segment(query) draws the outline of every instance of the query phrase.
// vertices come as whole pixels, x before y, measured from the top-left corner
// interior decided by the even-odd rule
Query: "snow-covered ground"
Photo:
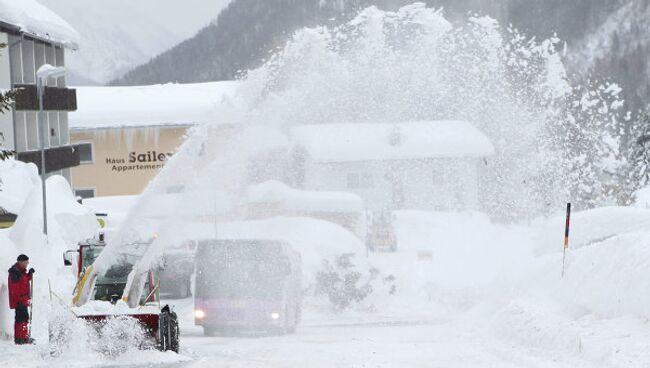
[[[204,337],[201,328],[193,325],[193,299],[169,300],[181,317],[181,354],[131,349],[113,358],[92,350],[93,341],[80,341],[60,356],[50,357],[48,344],[42,340],[34,347],[15,346],[9,341],[0,341],[0,363],[7,366],[38,367],[139,366],[163,365],[189,367],[293,367],[306,365],[317,367],[647,367],[650,363],[650,282],[644,275],[650,267],[650,231],[636,227],[622,227],[615,221],[599,221],[628,211],[620,207],[576,213],[574,225],[577,234],[593,226],[607,234],[607,227],[620,231],[607,239],[569,251],[566,276],[560,278],[563,226],[550,226],[556,219],[541,221],[529,226],[496,225],[481,213],[460,213],[456,214],[407,211],[397,213],[398,253],[371,253],[367,261],[382,272],[396,276],[397,295],[382,294],[370,299],[375,308],[368,309],[368,304],[337,314],[315,299],[307,298],[303,322],[296,334],[283,336],[246,335],[225,337]],[[269,222],[260,222],[256,231],[280,231],[284,221],[295,226],[305,222],[318,232],[318,220],[276,219]],[[541,229],[558,234],[555,248],[537,256],[538,233]],[[636,208],[634,218],[643,219],[647,210]],[[315,243],[322,247],[324,239]]]
[[[304,300],[304,321],[295,335],[270,337],[264,336],[203,337],[201,329],[193,325],[193,300],[168,300],[179,314],[182,333],[180,354],[138,350],[132,342],[139,336],[128,320],[111,327],[109,337],[98,337],[69,312],[73,272],[62,267],[60,254],[97,228],[92,212],[76,203],[64,179],[54,176],[48,180],[51,231],[48,243],[41,235],[39,179],[33,166],[8,161],[0,166],[4,190],[0,205],[19,212],[18,222],[12,229],[0,231],[1,261],[8,268],[19,252],[29,252],[38,271],[34,308],[35,346],[15,346],[8,340],[0,340],[0,365],[12,367],[168,366],[293,367],[650,367],[650,215],[645,194],[639,193],[636,207],[605,207],[574,214],[571,243],[562,277],[564,217],[534,219],[537,205],[555,206],[535,197],[528,178],[554,177],[549,167],[536,162],[553,162],[552,153],[542,150],[539,136],[553,112],[537,109],[566,99],[566,76],[550,41],[513,54],[507,66],[523,63],[520,71],[536,96],[531,102],[494,92],[511,90],[499,55],[506,48],[492,19],[472,18],[471,33],[449,44],[442,41],[453,26],[438,11],[426,10],[424,4],[415,4],[390,14],[371,7],[349,25],[355,37],[322,29],[300,31],[279,57],[248,76],[241,92],[246,103],[224,116],[233,124],[285,128],[310,123],[359,120],[377,122],[446,115],[461,116],[482,125],[498,157],[482,162],[500,178],[486,176],[488,203],[507,205],[494,213],[403,211],[396,212],[397,253],[366,253],[360,238],[334,223],[303,217],[276,217],[249,221],[235,210],[247,184],[247,155],[262,154],[272,139],[216,135],[218,123],[197,128],[124,219],[123,240],[128,239],[129,230],[142,230],[138,235],[158,234],[156,245],[177,244],[197,227],[207,231],[207,236],[279,238],[292,244],[302,255],[305,288],[313,287],[319,266],[343,253],[354,253],[359,272],[368,273],[374,266],[382,277],[394,276],[394,293],[378,287],[366,300],[343,312],[334,312],[326,300],[307,294]],[[51,356],[47,322],[63,324],[73,332],[72,342]],[[413,47],[397,52],[387,46],[383,28],[427,31],[395,34],[414,41]],[[265,194],[267,189],[291,199],[306,194],[267,186],[245,193],[253,199],[275,200]],[[0,285],[0,326],[6,337],[11,334],[11,314],[6,308],[6,289]],[[530,59],[517,59],[517,53],[538,55],[545,64],[541,79],[526,67]],[[108,245],[95,267],[108,266],[114,259]],[[178,180],[186,185],[183,193],[166,193],[165,186]],[[138,265],[146,270],[157,255],[154,247]],[[127,208],[127,203],[100,203],[97,208]],[[486,46],[477,56],[466,40]],[[61,299],[47,297],[47,281]],[[511,220],[510,224],[494,223],[489,217]],[[129,247],[117,240],[112,248]],[[213,224],[223,215],[228,223]],[[105,347],[119,348],[107,356]],[[87,305],[90,313],[102,306]],[[541,91],[531,87],[548,83]],[[117,310],[130,310],[122,303]]]

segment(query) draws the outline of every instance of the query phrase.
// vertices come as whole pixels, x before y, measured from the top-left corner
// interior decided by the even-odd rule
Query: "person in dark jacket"
[[[22,254],[17,258],[17,262],[8,270],[9,274],[8,278],[9,300],[10,308],[15,310],[14,340],[16,344],[24,344],[33,343],[34,340],[30,338],[29,323],[29,314],[28,307],[31,302],[31,282],[34,271],[33,267],[27,270],[29,263],[29,259],[26,255]]]

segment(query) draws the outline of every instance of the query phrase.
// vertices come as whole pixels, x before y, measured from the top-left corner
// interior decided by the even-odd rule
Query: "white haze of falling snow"
[[[223,123],[198,127],[135,206],[119,238],[123,241],[146,238],[159,231],[160,240],[150,259],[173,239],[181,219],[192,223],[194,213],[203,216],[218,213],[227,237],[248,233],[285,237],[306,247],[306,275],[313,275],[319,257],[327,259],[342,251],[352,251],[385,274],[396,275],[397,296],[383,296],[375,306],[389,311],[408,311],[454,313],[469,311],[460,325],[443,326],[442,340],[455,337],[454,327],[467,328],[466,335],[479,336],[482,348],[491,349],[493,341],[504,341],[509,350],[498,350],[512,366],[536,351],[548,359],[538,364],[579,359],[589,366],[646,367],[650,359],[647,328],[650,302],[648,271],[650,233],[645,228],[649,210],[643,207],[630,209],[604,208],[574,214],[575,246],[568,251],[565,278],[561,278],[563,228],[561,217],[540,218],[531,223],[497,223],[493,220],[548,213],[566,199],[566,193],[555,188],[566,170],[552,142],[551,128],[563,118],[561,101],[571,95],[553,42],[529,43],[515,34],[500,35],[493,21],[484,17],[453,26],[436,11],[417,4],[391,14],[370,8],[353,21],[337,29],[316,28],[299,31],[285,49],[264,66],[249,73],[238,94],[243,107],[223,109]],[[491,139],[496,151],[484,189],[489,201],[483,213],[446,214],[415,211],[397,211],[396,226],[400,247],[395,254],[373,254],[364,259],[361,242],[342,228],[316,220],[279,218],[245,223],[236,208],[247,195],[246,158],[268,149],[283,147],[288,129],[305,124],[359,121],[367,123],[456,119],[472,122]],[[394,354],[403,358],[411,345],[417,348],[408,358],[417,359],[424,355],[417,340],[406,337]],[[166,188],[181,182],[186,190],[170,200],[170,206],[160,207],[160,199],[168,198]],[[269,351],[266,339],[264,348],[254,347],[255,359]],[[432,259],[420,259],[420,253],[432,252]],[[133,355],[127,355],[131,364],[142,362]],[[101,255],[108,264],[110,248]],[[120,241],[113,243],[113,252],[119,252]],[[474,346],[470,337],[462,345]],[[218,358],[227,358],[221,349]],[[585,100],[585,110],[593,104]]]
[[[246,196],[247,180],[247,157],[282,147],[291,128],[305,124],[350,122],[373,123],[437,120],[461,120],[471,122],[491,140],[496,154],[489,159],[480,191],[485,199],[484,212],[497,220],[530,218],[560,209],[568,196],[564,182],[568,169],[561,145],[557,143],[557,127],[576,118],[567,114],[566,101],[574,98],[556,48],[558,40],[532,41],[514,31],[503,32],[491,18],[469,18],[465,24],[451,25],[438,10],[415,4],[393,12],[385,12],[373,7],[367,9],[352,21],[337,28],[318,27],[297,32],[285,47],[260,68],[249,72],[238,90],[236,104],[222,108],[218,122],[198,127],[146,191],[141,202],[131,214],[116,243],[99,258],[99,269],[106,265],[122,243],[149,238],[156,232],[160,235],[159,247],[153,247],[142,267],[160,255],[167,234],[172,233],[179,216],[189,220],[197,213],[217,213],[221,221],[243,220],[237,209]],[[184,191],[176,195],[174,210],[153,211],[168,186],[184,186]],[[587,112],[600,106],[587,99],[581,109]],[[155,218],[145,215],[152,212],[160,214]]]

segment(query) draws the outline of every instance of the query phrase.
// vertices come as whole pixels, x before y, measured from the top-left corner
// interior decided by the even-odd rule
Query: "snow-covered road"
[[[478,327],[474,327],[462,320],[437,321],[433,320],[423,321],[406,320],[380,321],[365,320],[356,322],[352,321],[336,324],[305,323],[295,335],[272,337],[206,337],[192,333],[183,337],[183,354],[192,357],[194,361],[181,363],[174,366],[191,367],[330,367],[524,367],[577,367],[590,365],[577,359],[561,359],[551,354],[544,354],[497,340]]]
[[[310,316],[295,334],[282,336],[249,335],[230,337],[204,337],[200,328],[184,323],[181,354],[133,350],[112,359],[76,346],[59,358],[48,357],[47,345],[27,346],[15,346],[7,341],[0,342],[0,365],[4,367],[66,367],[149,367],[153,366],[198,368],[209,367],[292,367],[428,367],[461,368],[485,367],[514,368],[647,367],[650,357],[647,350],[650,339],[650,324],[633,318],[602,321],[595,321],[588,318],[566,326],[560,333],[570,336],[578,331],[583,338],[574,345],[572,339],[559,338],[556,346],[523,331],[530,341],[503,336],[501,329],[506,326],[495,325],[489,321],[477,321],[475,312],[438,318],[433,314],[399,318],[393,315],[358,315],[329,318]],[[549,326],[536,324],[536,330],[548,330]],[[561,346],[566,340],[570,346]]]

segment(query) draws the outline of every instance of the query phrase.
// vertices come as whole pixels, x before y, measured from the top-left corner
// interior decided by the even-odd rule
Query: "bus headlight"
[[[202,319],[204,318],[206,314],[204,310],[200,309],[195,309],[194,312],[194,317],[197,319]]]
[[[279,320],[280,318],[280,313],[276,312],[272,312],[274,313],[271,313],[271,319],[275,320]]]

